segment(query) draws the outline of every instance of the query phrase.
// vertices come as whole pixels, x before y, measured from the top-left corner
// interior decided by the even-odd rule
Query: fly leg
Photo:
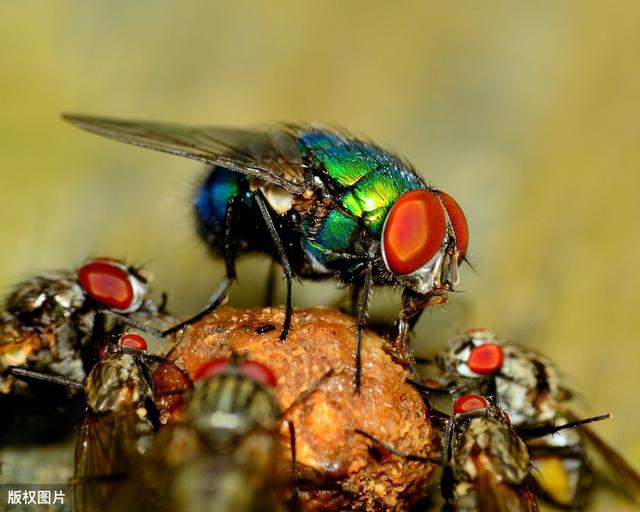
[[[385,350],[394,362],[408,368],[412,368],[416,361],[412,354],[408,350],[408,338],[410,332],[422,313],[423,308],[416,309],[412,299],[405,288],[402,298],[402,303],[398,318],[394,327],[390,331],[388,338],[389,342],[385,346]]]
[[[442,512],[454,512],[453,502],[455,494],[456,479],[453,472],[452,464],[454,440],[455,418],[450,418],[446,422],[444,428],[444,433],[441,441],[442,451],[442,470],[440,482],[440,487],[441,495],[445,503],[442,508]]]
[[[566,429],[578,427],[592,423],[601,421],[612,418],[610,413],[604,414],[581,419],[558,425],[545,426],[536,428],[527,429],[522,431],[518,429],[517,433],[525,442],[529,440],[544,437]]]
[[[292,475],[292,484],[293,488],[292,503],[292,508],[295,512],[302,510],[300,505],[299,488],[300,479],[298,473],[297,462],[296,439],[295,428],[294,424],[291,420],[286,419],[288,426],[290,436]],[[330,368],[329,370],[305,390],[299,394],[289,406],[281,412],[280,418],[286,418],[289,413],[295,408],[302,403],[317,390],[321,387],[321,385],[338,372],[341,370],[337,368]]]
[[[84,385],[73,380],[62,376],[49,374],[17,367],[9,366],[6,371],[20,380],[38,380],[66,387],[75,390],[79,390],[83,389]]]
[[[164,338],[194,323],[212,312],[226,302],[227,298],[227,293],[231,283],[229,279],[225,278],[218,287],[210,299],[206,307],[198,313],[190,318],[164,330],[162,330],[129,317],[128,315],[119,313],[106,309],[98,310],[101,314],[115,319],[122,324],[132,327],[155,337]]]
[[[161,301],[159,305],[158,306],[158,313],[163,315],[168,314],[167,309],[168,299],[168,295],[166,292],[162,292],[161,295]]]
[[[105,343],[106,337],[106,328],[105,323],[107,314],[102,310],[98,310],[95,315],[88,344],[80,347],[80,352],[84,367],[88,371],[93,365],[98,357],[98,352]],[[114,334],[117,334],[117,328]]]
[[[437,459],[418,455],[405,453],[380,440],[374,436],[360,429],[355,429],[354,432],[359,435],[371,441],[386,451],[407,460],[412,461],[427,462],[440,465],[441,461]]]
[[[428,307],[446,302],[446,295],[436,293],[420,294],[413,292],[406,287],[403,291],[401,309],[394,330],[390,336],[392,345],[401,356],[406,358],[409,334],[426,308]]]
[[[285,340],[290,329],[292,316],[293,312],[292,307],[292,288],[293,274],[284,246],[275,226],[265,198],[261,190],[257,189],[254,194],[255,199],[279,257],[287,283],[286,310],[284,322],[279,338],[282,342]]]
[[[161,337],[165,337],[178,331],[185,327],[194,323],[212,312],[225,303],[228,298],[228,290],[232,282],[227,278],[225,278],[218,287],[210,299],[207,306],[203,310],[192,317],[169,328],[161,332]]]
[[[409,333],[422,314],[423,308],[416,308],[412,295],[406,288],[402,295],[402,301],[400,313],[395,327],[395,331],[392,336],[392,345],[400,354],[406,354]]]
[[[232,197],[229,201],[225,210],[224,225],[224,244],[223,251],[226,273],[226,277],[215,292],[210,298],[206,307],[201,311],[192,317],[161,332],[161,337],[165,337],[172,334],[206,316],[223,304],[226,299],[226,295],[231,284],[237,277],[235,265],[236,253],[236,248],[233,236],[233,227],[235,211],[237,207],[238,197]]]
[[[296,438],[295,427],[291,421],[287,421],[288,428],[290,437],[291,463],[292,496],[292,509],[297,512],[297,511],[301,510],[298,484],[299,478],[298,476],[297,463]]]
[[[356,338],[355,371],[354,385],[356,394],[360,393],[362,365],[361,357],[362,343],[362,338],[366,324],[373,280],[373,268],[372,259],[367,259],[364,275],[364,281],[362,285],[362,300],[357,311]]]
[[[145,323],[136,320],[124,314],[118,313],[108,309],[98,309],[98,314],[104,317],[109,317],[115,320],[119,323],[133,328],[155,337],[163,337],[163,331]]]
[[[225,302],[228,290],[232,282],[236,278],[235,259],[236,255],[235,250],[235,244],[233,238],[233,229],[234,213],[238,199],[234,196],[228,203],[225,213],[224,226],[224,249],[223,249],[226,273],[226,277],[218,287],[209,300],[206,307],[195,315],[186,320],[166,329],[162,330],[156,328],[137,321],[126,316],[107,310],[102,310],[103,314],[111,316],[117,319],[124,324],[140,330],[154,336],[163,338],[175,333],[185,327],[194,323],[212,312]],[[163,300],[160,311],[162,311],[166,302],[166,295],[163,294]]]

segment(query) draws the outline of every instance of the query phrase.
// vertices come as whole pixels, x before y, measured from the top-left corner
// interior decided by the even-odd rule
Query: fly
[[[127,324],[159,334],[163,333],[146,325],[149,321],[174,322],[165,309],[166,296],[159,305],[149,298],[148,283],[150,276],[146,271],[109,258],[95,258],[87,261],[75,272],[59,272],[40,275],[19,284],[8,297],[0,316],[0,394],[33,395],[33,388],[21,379],[16,379],[14,368],[55,375],[78,382],[83,382],[97,358],[101,345],[108,336],[119,334]]]
[[[154,510],[219,511],[285,511],[284,503],[291,481],[279,436],[278,426],[282,413],[273,388],[276,384],[276,378],[269,368],[255,361],[234,356],[230,359],[216,359],[203,364],[195,374],[193,388],[186,391],[182,422],[167,425],[159,431],[147,456],[139,467],[138,478],[130,482],[130,488],[122,493],[123,502],[116,502],[115,510],[124,508],[139,510],[152,506]]]
[[[537,434],[552,426],[562,426],[578,420],[578,415],[572,411],[568,403],[573,394],[562,384],[560,373],[550,361],[538,354],[502,340],[492,331],[485,329],[472,329],[460,336],[452,339],[429,367],[434,373],[430,385],[454,392],[474,391],[494,397],[501,408],[507,411],[514,429],[524,438],[536,436],[529,444],[532,458],[540,470],[535,475],[539,494],[552,504],[562,508],[579,508],[584,504],[593,481],[587,451],[587,445],[593,446],[612,469],[635,495],[640,494],[640,476],[626,460],[586,425],[550,436],[541,437]],[[561,482],[552,483],[551,471],[560,476]]]
[[[151,364],[165,359],[147,354],[147,343],[144,337],[135,333],[124,333],[116,344],[106,345],[102,350],[98,360],[84,382],[16,368],[18,375],[66,386],[82,392],[86,403],[86,411],[76,439],[74,474],[71,482],[74,488],[74,504],[80,510],[91,512],[103,510],[130,475],[135,472],[143,454],[149,448],[154,432],[158,425],[158,412],[154,402],[154,394],[151,373]]]
[[[441,490],[446,503],[443,510],[454,512],[490,511],[501,512],[512,511],[533,512],[538,510],[536,498],[527,481],[531,470],[531,463],[526,443],[515,433],[503,411],[493,406],[481,395],[467,394],[457,399],[453,407],[453,416],[447,421],[443,438],[443,467]]]
[[[423,393],[432,421],[440,426],[442,451],[440,461],[419,455],[404,453],[361,430],[355,432],[371,440],[385,451],[406,459],[440,464],[442,468],[440,490],[445,503],[442,510],[446,512],[534,512],[538,510],[535,488],[532,484],[534,469],[529,443],[533,440],[609,418],[609,414],[578,420],[561,425],[542,428],[535,432],[531,431],[524,437],[514,429],[507,413],[483,395],[475,394],[464,394],[458,397],[453,404],[453,414],[449,415],[431,407],[428,402],[427,395]]]
[[[204,127],[193,127],[153,122],[127,121],[69,115],[66,119],[79,127],[126,143],[194,159],[213,166],[197,189],[194,204],[198,232],[215,254],[224,258],[228,283],[236,278],[235,263],[237,254],[255,251],[268,253],[281,264],[287,282],[286,313],[280,336],[284,341],[291,326],[293,278],[334,279],[354,287],[363,297],[357,309],[355,371],[355,389],[359,390],[361,378],[361,346],[372,287],[377,284],[403,288],[403,301],[397,324],[396,341],[403,350],[409,329],[427,306],[444,302],[459,281],[459,266],[465,258],[469,238],[467,222],[461,208],[450,195],[428,186],[406,161],[370,143],[363,142],[348,135],[311,126],[287,126],[258,131]]]

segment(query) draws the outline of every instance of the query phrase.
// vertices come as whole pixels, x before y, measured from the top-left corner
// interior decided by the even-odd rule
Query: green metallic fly
[[[357,312],[355,370],[355,388],[359,390],[361,378],[361,343],[373,284],[403,287],[403,302],[397,326],[396,343],[403,349],[409,330],[425,307],[447,301],[447,294],[459,281],[458,266],[465,259],[468,243],[468,226],[461,208],[449,195],[427,186],[407,162],[372,144],[360,141],[348,135],[311,126],[284,126],[257,131],[204,127],[192,127],[154,122],[128,121],[67,115],[66,119],[79,127],[127,143],[197,160],[213,166],[197,189],[194,203],[198,232],[215,253],[224,256],[227,277],[226,286],[236,277],[235,262],[237,254],[255,251],[268,253],[281,264],[287,281],[286,314],[280,337],[284,341],[290,328],[292,315],[291,288],[293,278],[334,279],[355,287],[355,296],[363,295]]]

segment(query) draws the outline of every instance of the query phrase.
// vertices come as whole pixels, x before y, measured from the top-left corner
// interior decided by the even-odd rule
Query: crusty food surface
[[[407,459],[391,453],[355,431],[360,430],[406,454],[435,457],[434,434],[425,404],[415,389],[405,382],[410,372],[394,362],[384,349],[385,340],[367,330],[363,338],[361,390],[359,396],[354,390],[355,319],[335,309],[315,308],[295,309],[291,332],[283,343],[278,338],[284,317],[284,308],[237,309],[221,308],[185,330],[177,345],[168,355],[170,361],[159,368],[154,375],[164,422],[180,421],[182,396],[170,393],[170,389],[184,386],[184,379],[172,364],[185,369],[192,377],[201,364],[213,358],[228,357],[232,351],[267,365],[277,377],[276,393],[284,414],[279,430],[284,443],[289,443],[288,421],[294,423],[302,505],[303,510],[408,510],[409,504],[420,498],[433,468],[431,464]]]

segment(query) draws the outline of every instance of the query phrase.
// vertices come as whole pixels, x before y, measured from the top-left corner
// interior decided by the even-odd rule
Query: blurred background
[[[155,275],[154,289],[170,291],[170,306],[180,314],[191,314],[204,303],[222,276],[222,266],[210,258],[192,229],[191,195],[204,169],[197,163],[108,141],[73,128],[59,118],[65,111],[180,122],[244,127],[272,121],[315,121],[343,126],[409,158],[426,180],[453,195],[466,211],[471,231],[470,253],[476,271],[465,269],[459,293],[448,304],[424,315],[414,335],[416,351],[424,355],[464,328],[481,325],[548,355],[565,372],[569,385],[578,391],[577,409],[584,415],[611,411],[615,418],[594,428],[640,468],[640,434],[638,311],[640,307],[640,172],[640,65],[640,3],[544,2],[496,7],[489,2],[404,2],[393,7],[387,2],[196,2],[150,1],[98,3],[21,1],[0,3],[0,287],[4,293],[19,280],[46,269],[74,268],[89,255],[111,255],[146,265]],[[265,258],[243,259],[231,303],[256,307],[256,273],[268,270]],[[332,283],[305,284],[294,289],[296,305],[333,304],[345,294]],[[391,292],[376,290],[373,319],[390,322],[399,298]],[[596,497],[593,510],[611,510],[616,496],[605,492]],[[633,506],[621,501],[614,510],[632,510]]]

